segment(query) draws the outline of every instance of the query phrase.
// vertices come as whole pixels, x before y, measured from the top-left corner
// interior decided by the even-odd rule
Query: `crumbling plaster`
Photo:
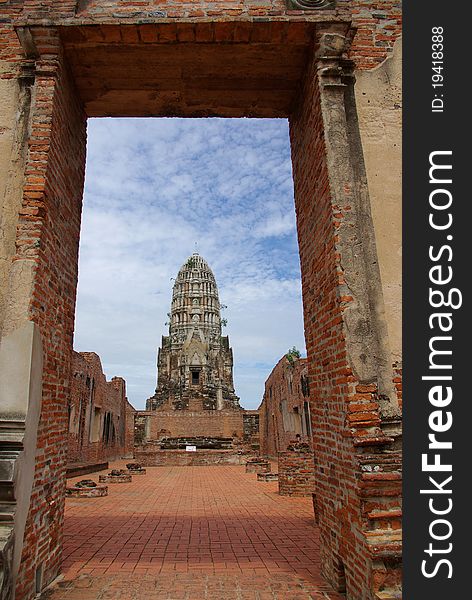
[[[24,264],[18,275],[16,285],[12,280],[12,257],[15,253],[15,244],[18,215],[21,205],[24,180],[24,174],[27,146],[26,142],[28,130],[31,95],[28,79],[16,79],[2,78],[2,74],[12,66],[0,60],[0,222],[0,337],[2,332],[6,314],[8,310],[7,303],[10,297],[10,308],[8,316],[8,330],[11,331],[22,323],[27,313],[21,299],[29,299],[33,277],[31,272],[25,273]],[[19,305],[13,307],[13,296]],[[11,290],[10,285],[21,289]]]
[[[356,80],[355,91],[360,131],[365,162],[382,284],[388,333],[393,361],[401,361],[402,293],[401,276],[402,272],[401,187],[402,85],[401,75],[402,61],[402,42],[400,37],[395,44],[393,54],[376,68],[369,71],[355,71]]]

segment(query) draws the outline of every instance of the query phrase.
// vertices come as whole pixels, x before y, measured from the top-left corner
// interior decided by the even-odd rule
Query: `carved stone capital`
[[[329,32],[324,31],[319,33],[317,37],[317,48],[315,54],[317,75],[318,75],[322,87],[336,88],[337,87],[344,88],[347,83],[347,78],[353,77],[353,63],[347,57],[347,51],[350,45],[350,37],[337,32]]]
[[[318,33],[317,40],[318,49],[315,55],[316,59],[327,59],[340,58],[348,49],[350,41],[348,37],[336,32],[322,31]]]

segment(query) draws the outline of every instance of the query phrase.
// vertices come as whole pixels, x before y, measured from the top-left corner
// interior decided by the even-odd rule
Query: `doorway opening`
[[[373,560],[367,540],[383,539],[361,508],[370,501],[358,485],[375,462],[383,470],[398,470],[395,399],[392,394],[391,362],[379,305],[382,295],[354,100],[352,66],[344,54],[352,39],[350,19],[333,22],[253,21],[246,23],[210,23],[203,29],[194,23],[150,23],[143,29],[139,24],[84,26],[72,22],[51,30],[42,20],[24,32],[25,48],[38,64],[34,82],[36,103],[33,107],[22,209],[19,216],[12,281],[27,279],[27,285],[11,285],[22,314],[41,337],[44,371],[41,426],[38,430],[38,448],[44,448],[49,469],[46,474],[37,460],[32,497],[47,488],[48,502],[35,506],[23,547],[49,549],[36,560],[44,560],[44,578],[47,583],[57,574],[62,541],[63,475],[68,409],[63,399],[69,397],[78,248],[85,155],[86,117],[151,116],[289,118],[294,179],[310,392],[316,400],[310,403],[313,437],[316,441],[321,560],[324,574],[331,580],[335,579],[336,556],[342,555],[348,584],[369,594],[375,582],[372,570],[356,568],[360,555],[367,565],[384,563],[381,554]],[[359,393],[372,409],[363,422],[349,408]],[[24,589],[34,588],[34,565],[28,564],[17,583]],[[379,477],[371,485],[379,506],[385,494]],[[393,510],[388,513],[388,525],[397,513]],[[32,219],[38,221],[38,228],[29,228]],[[100,366],[92,356],[89,365]]]

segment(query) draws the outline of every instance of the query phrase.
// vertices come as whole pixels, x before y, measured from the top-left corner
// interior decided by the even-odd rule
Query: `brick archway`
[[[69,393],[81,208],[85,161],[87,116],[211,116],[289,117],[309,375],[312,391],[311,415],[316,459],[316,511],[321,533],[323,573],[340,590],[345,584],[349,598],[373,599],[398,588],[400,551],[398,532],[399,480],[399,412],[384,316],[382,289],[354,96],[353,63],[347,58],[354,34],[349,11],[326,18],[315,12],[277,17],[261,12],[261,18],[245,13],[239,17],[179,18],[171,22],[156,14],[142,22],[131,16],[124,20],[115,3],[61,2],[61,12],[36,13],[34,2],[25,2],[26,13],[16,15],[14,27],[22,46],[21,73],[25,107],[29,106],[22,199],[16,228],[15,253],[11,261],[3,334],[21,356],[32,348],[32,338],[41,339],[43,367],[34,359],[29,361],[31,379],[42,373],[42,403],[39,424],[32,423],[25,405],[16,451],[34,475],[28,506],[12,512],[17,535],[4,550],[4,598],[15,581],[18,597],[31,598],[39,567],[45,584],[56,576],[60,567],[65,482],[63,474],[67,423],[66,399]],[[20,435],[29,428],[37,429],[36,452],[28,451]],[[15,335],[26,326],[34,330],[27,342],[15,343]],[[19,487],[12,478],[12,498],[18,498]],[[20,520],[27,526],[22,544]]]

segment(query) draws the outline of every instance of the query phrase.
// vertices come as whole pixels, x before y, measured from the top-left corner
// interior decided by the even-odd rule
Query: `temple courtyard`
[[[277,482],[258,482],[256,474],[246,473],[244,466],[196,466],[192,467],[148,467],[145,475],[134,476],[131,483],[109,484],[107,497],[93,498],[66,498],[63,564],[62,574],[40,597],[45,600],[165,599],[170,600],[341,600],[344,596],[333,591],[320,574],[318,531],[315,524],[311,499],[279,496]],[[126,461],[110,463],[110,468],[124,468]],[[102,472],[84,476],[96,481]],[[68,486],[85,477],[68,479]]]

